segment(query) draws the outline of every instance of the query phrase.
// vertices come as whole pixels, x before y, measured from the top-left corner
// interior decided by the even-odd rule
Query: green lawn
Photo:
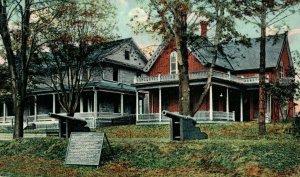
[[[257,136],[257,123],[231,123],[229,124],[200,124],[201,130],[205,132],[209,135],[209,139],[205,140],[201,140],[180,142],[169,142],[169,129],[168,125],[137,126],[132,125],[128,126],[118,126],[102,128],[96,131],[106,132],[115,154],[112,158],[107,148],[103,149],[100,168],[81,166],[68,166],[64,165],[64,158],[67,145],[67,141],[59,138],[30,138],[19,141],[0,141],[0,176],[115,176],[215,176],[300,176],[300,141],[285,132],[291,126],[288,124],[267,125],[268,134],[263,137]]]

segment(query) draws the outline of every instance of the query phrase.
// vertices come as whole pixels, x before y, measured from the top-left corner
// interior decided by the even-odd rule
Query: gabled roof
[[[124,45],[129,44],[137,50],[140,55],[142,60],[146,63],[148,62],[148,61],[141,50],[139,48],[135,42],[132,38],[127,38],[123,39],[113,41],[107,42],[106,42],[100,45],[99,46],[89,57],[96,59],[100,59],[98,58],[104,59],[108,56],[112,54],[118,50]]]
[[[259,69],[260,47],[260,38],[249,38],[250,45],[247,45],[240,41],[232,41],[222,45],[223,51],[218,51],[218,57],[215,65],[232,71],[239,71]],[[275,68],[280,57],[283,49],[287,40],[287,33],[272,36],[268,36],[266,40],[266,68]],[[207,65],[211,63],[214,56],[213,48],[213,44],[205,38],[199,36],[190,40],[188,46],[189,49],[202,65]],[[171,40],[172,39],[168,39],[163,41],[149,61],[144,70],[145,72],[149,71]]]
[[[190,50],[193,54],[200,62],[203,65],[211,64],[214,57],[214,47],[212,43],[205,38],[199,36],[197,37],[196,37],[190,41],[189,42],[188,46]],[[215,65],[221,67],[231,70],[233,69],[233,68],[225,56],[219,51],[218,52],[218,57],[216,61]]]
[[[155,51],[154,53],[148,61],[148,62],[144,68],[144,72],[148,72],[152,67],[154,63],[155,63],[158,58],[162,53],[167,46],[168,46],[171,41],[172,38],[167,38],[163,40],[163,41],[158,47]]]
[[[199,36],[192,39],[188,42],[188,48],[199,61],[202,65],[206,65],[212,62],[212,60],[214,56],[213,50],[214,48],[212,43],[205,38]],[[172,39],[173,38],[168,38],[164,40],[163,41],[149,60],[149,61],[144,69],[145,72],[148,72],[162,53],[164,50],[169,44]],[[222,58],[217,60],[216,65],[227,69],[232,70],[232,66],[230,64],[226,59],[224,61],[224,57],[220,57]],[[222,56],[223,55],[219,52],[218,51],[218,56]]]
[[[259,69],[260,57],[260,38],[253,38],[248,42],[251,42],[249,46],[241,44],[241,42],[233,42],[235,41],[230,42],[225,45],[223,45],[223,50],[226,55],[226,57],[232,66],[234,71],[238,71],[251,70]],[[266,39],[266,68],[275,68],[281,55],[283,49],[287,40],[286,32],[285,34],[281,34],[272,36],[268,36]]]

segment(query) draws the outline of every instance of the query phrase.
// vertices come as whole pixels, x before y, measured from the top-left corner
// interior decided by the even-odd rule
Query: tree
[[[266,85],[265,80],[266,46],[266,28],[271,25],[275,24],[293,13],[295,11],[289,11],[294,4],[298,2],[298,0],[283,0],[279,1],[273,0],[262,0],[260,1],[238,1],[237,6],[241,13],[237,16],[243,15],[243,19],[251,22],[256,25],[260,28],[260,55],[259,78],[259,116],[258,120],[259,130],[259,134],[262,135],[266,133],[265,119],[266,99]]]
[[[234,21],[229,15],[225,15],[225,12],[229,13],[230,11],[226,8],[230,8],[231,1],[223,1],[217,0],[211,1],[209,0],[200,2],[192,0],[187,1],[185,0],[168,1],[164,0],[151,0],[148,6],[148,19],[145,21],[135,21],[133,18],[132,21],[137,22],[134,26],[136,32],[145,31],[159,34],[164,38],[174,38],[176,47],[179,78],[179,114],[194,116],[202,103],[210,87],[213,70],[216,61],[218,57],[218,54],[221,48],[221,42],[228,40],[231,38],[230,36],[238,34],[234,28]],[[209,18],[209,22],[216,22],[216,29],[213,46],[214,50],[214,58],[210,66],[207,82],[202,93],[199,98],[196,104],[192,106],[190,99],[190,93],[188,69],[188,55],[189,55],[187,46],[188,42],[193,42],[194,33],[196,28],[199,28],[197,23],[201,17]],[[196,17],[192,20],[188,21],[188,17],[193,15]]]
[[[284,114],[283,111],[288,105],[288,102],[293,100],[296,93],[299,88],[299,82],[295,81],[295,79],[296,73],[294,68],[289,68],[288,72],[287,73],[287,78],[283,80],[279,80],[274,83],[267,85],[267,93],[268,91],[275,100],[276,100],[279,105],[281,117],[284,119],[282,120],[287,120],[287,115]]]
[[[39,52],[40,62],[44,67],[41,68],[39,80],[53,89],[57,93],[59,102],[61,106],[66,112],[68,116],[74,116],[79,100],[81,94],[83,90],[91,80],[93,71],[93,67],[97,65],[99,61],[95,62],[88,56],[104,42],[114,38],[113,32],[115,23],[114,19],[115,15],[115,8],[109,1],[97,0],[91,0],[83,2],[79,0],[71,0],[61,4],[58,8],[53,11],[58,15],[53,23],[47,27],[47,31],[43,32],[41,37],[45,42],[44,48]]]
[[[5,51],[5,57],[8,64],[8,68],[10,75],[11,92],[12,96],[14,110],[15,116],[15,121],[14,138],[23,138],[23,122],[24,104],[26,99],[27,93],[28,78],[29,74],[30,65],[32,57],[36,50],[39,46],[37,39],[37,34],[40,32],[41,28],[40,24],[38,23],[31,22],[31,16],[32,14],[49,7],[54,1],[15,0],[0,0],[0,33]]]

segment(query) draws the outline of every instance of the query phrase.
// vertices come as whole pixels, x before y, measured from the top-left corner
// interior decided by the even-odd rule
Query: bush
[[[293,122],[292,125],[292,132],[295,137],[300,138],[300,117],[295,117]]]

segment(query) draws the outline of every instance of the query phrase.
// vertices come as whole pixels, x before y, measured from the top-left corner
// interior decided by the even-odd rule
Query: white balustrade
[[[243,77],[232,75],[228,73],[217,71],[213,71],[213,78],[216,78],[230,81],[238,83],[249,84],[255,84],[259,83],[259,77]],[[137,77],[135,80],[137,84],[148,83],[163,82],[174,81],[178,81],[179,79],[178,74],[171,74],[167,75],[149,76],[140,77]],[[207,78],[208,76],[208,72],[207,70],[205,71],[193,72],[189,73],[189,79],[192,80]],[[269,77],[266,77],[266,81],[268,84],[269,80]]]
[[[219,111],[213,111],[213,121],[235,121],[235,112],[228,112],[230,113]],[[159,113],[151,113],[149,114],[141,114],[140,113],[138,122],[159,122]],[[198,111],[193,118],[194,119],[198,122],[205,121],[210,121],[209,118],[209,111]],[[163,122],[169,122],[170,119],[166,117],[163,116],[162,121]],[[175,111],[174,113],[176,113]],[[178,115],[178,112],[177,113]]]

